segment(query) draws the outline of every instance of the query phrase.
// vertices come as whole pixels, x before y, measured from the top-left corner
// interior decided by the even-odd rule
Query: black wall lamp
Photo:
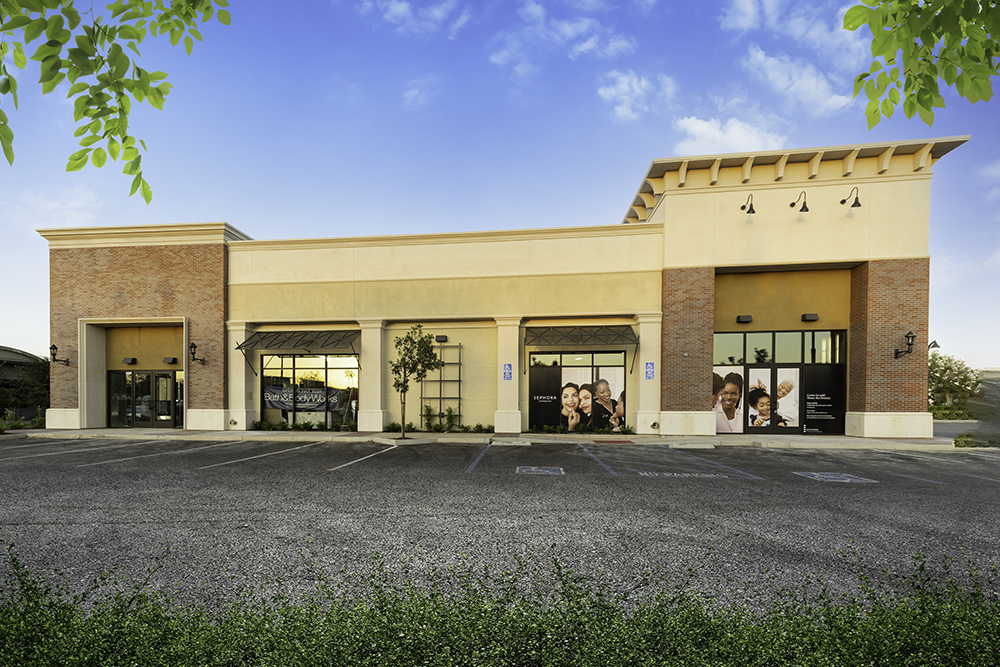
[[[172,365],[177,363],[177,358],[175,357],[164,357],[163,359],[163,363],[166,364]]]
[[[746,210],[749,215],[755,214],[755,210],[754,210],[752,198],[752,193],[748,197],[748,198],[746,203],[740,207],[740,210]]]
[[[126,365],[134,365],[137,363],[137,359],[133,357],[126,357],[122,359],[122,363]]]
[[[751,315],[737,315],[737,323],[742,324],[752,323],[753,319]]]
[[[847,200],[850,198],[851,194],[855,195],[854,201],[851,205],[851,208],[856,208],[862,206],[859,201],[858,193],[859,193],[858,187],[854,187],[849,195],[845,199],[840,200],[840,204],[842,205],[846,204]]]
[[[914,343],[916,338],[916,334],[910,330],[905,336],[907,346],[907,350],[903,350],[895,349],[895,358],[897,359],[906,354],[911,354]]]
[[[441,343],[445,343],[449,340],[447,335],[436,335],[435,338],[435,342]]]
[[[806,322],[815,322],[819,320],[819,315],[815,313],[806,313],[801,315],[801,321]]]
[[[205,358],[197,358],[196,355],[197,346],[194,342],[190,342],[189,349],[191,356],[192,362],[197,362],[203,365],[205,364]]]
[[[928,349],[938,349],[941,347],[940,346],[935,339],[928,345]]]
[[[56,363],[60,363],[64,365],[69,366],[69,359],[58,359],[57,356],[58,348],[54,343],[49,347],[52,362]]]
[[[806,195],[805,191],[802,191],[797,199],[789,204],[790,207],[794,207],[801,198],[802,202],[802,207],[798,210],[801,212],[808,212],[809,210],[806,203]]]

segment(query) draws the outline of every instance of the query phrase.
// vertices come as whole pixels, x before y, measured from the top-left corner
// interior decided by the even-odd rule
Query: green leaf
[[[81,18],[79,12],[71,5],[62,7],[60,11],[67,19],[70,30],[74,30],[81,23]]]
[[[889,89],[888,94],[888,98],[891,102],[891,104],[895,106],[899,103],[900,97],[899,92],[897,88],[894,87]]]
[[[157,87],[152,87],[148,89],[147,98],[151,106],[162,111],[164,99],[162,93]]]
[[[229,11],[221,9],[217,12],[217,17],[220,23],[224,25],[229,26],[231,22],[231,17]],[[221,6],[226,6],[225,4]]]
[[[875,35],[871,44],[871,50],[873,57],[877,57],[882,56],[888,58],[894,56],[898,50],[896,42],[891,31],[885,30],[880,30]]]
[[[880,109],[882,114],[887,118],[891,118],[894,111],[894,107],[892,103],[889,99],[884,99],[881,104]]]
[[[66,77],[65,73],[58,71],[57,70],[52,77],[44,82],[42,86],[42,93],[47,94],[53,91]]]
[[[106,162],[107,158],[107,154],[103,148],[98,148],[91,154],[91,161],[93,165],[97,168],[103,167]]]
[[[930,108],[919,107],[919,115],[921,119],[929,126],[933,126],[934,117],[934,113]]]
[[[89,125],[80,125],[75,131],[73,137],[79,137],[89,132]]]
[[[97,135],[91,134],[82,139],[79,144],[84,147],[88,147],[92,145],[101,141],[101,137]]]
[[[0,145],[9,164],[13,165],[14,160],[13,141],[13,134],[9,127],[5,122],[0,125]]]
[[[56,34],[57,33],[62,30],[65,23],[64,19],[60,14],[55,14],[48,18],[45,30],[46,37],[50,40],[54,39]]]
[[[5,32],[12,31],[15,29],[20,28],[31,23],[32,21],[31,17],[23,14],[19,14],[8,21],[7,23],[0,25],[0,32]]]
[[[87,83],[83,82],[79,82],[72,85],[68,92],[67,97],[68,98],[72,97],[82,92],[87,90],[89,87]]]
[[[10,89],[10,81],[8,77],[0,77],[0,95],[5,95],[9,93]]]
[[[193,39],[189,36],[184,37],[184,44],[186,53],[190,56],[192,52],[193,48]]]
[[[843,28],[850,31],[856,30],[863,25],[867,24],[871,9],[863,5],[857,5],[850,8],[845,14],[843,22]]]
[[[152,197],[152,193],[151,189],[146,181],[143,178],[141,181],[141,194],[144,200],[147,205],[151,202]]]
[[[880,114],[879,109],[877,103],[874,109],[866,114],[866,117],[868,125],[868,129],[870,130],[876,125],[877,125],[880,119]]]
[[[28,61],[22,45],[20,42],[14,42],[13,58],[15,66],[21,69],[23,69]]]
[[[142,180],[141,173],[135,175],[135,178],[133,179],[129,195],[130,196],[134,195],[139,188]]]
[[[117,161],[118,157],[120,153],[120,145],[118,141],[113,137],[109,137],[107,142],[108,150],[110,156],[113,161]]]

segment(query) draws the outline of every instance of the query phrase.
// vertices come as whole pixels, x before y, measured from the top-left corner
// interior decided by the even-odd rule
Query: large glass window
[[[343,424],[357,421],[359,364],[357,355],[262,355],[262,419],[269,422],[304,423],[318,424],[328,428],[336,428]]]
[[[714,365],[738,365],[744,363],[744,333],[718,333],[714,335],[714,354],[713,352]]]

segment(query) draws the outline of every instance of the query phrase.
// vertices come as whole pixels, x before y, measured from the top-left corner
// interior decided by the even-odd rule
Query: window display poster
[[[304,388],[265,386],[264,391],[264,409],[271,409],[292,410],[293,408],[298,411],[311,411],[338,410],[340,405],[340,389],[328,388]]]
[[[529,426],[533,429],[560,426],[565,426],[569,432],[588,427],[592,429],[606,428],[619,429],[625,421],[625,368],[611,367],[531,366],[529,373]]]
[[[712,407],[716,417],[716,433],[743,433],[744,420],[743,409],[744,379],[744,366],[716,366],[713,370]]]
[[[749,368],[746,391],[747,399],[748,426],[752,428],[772,428],[776,430],[798,427],[799,423],[798,400],[800,381],[798,368],[768,368]]]
[[[843,365],[806,365],[803,369],[804,392],[803,398],[804,412],[803,417],[804,433],[825,434],[843,434],[845,427],[846,401],[845,382],[845,371]]]

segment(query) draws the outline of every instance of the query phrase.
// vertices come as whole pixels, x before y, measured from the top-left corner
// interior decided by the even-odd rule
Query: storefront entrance
[[[108,371],[108,406],[107,423],[109,428],[178,428],[183,427],[184,371]]]
[[[717,433],[772,433],[843,434],[845,429],[846,405],[846,331],[806,331],[798,332],[715,333],[714,372],[712,404],[716,417]]]

